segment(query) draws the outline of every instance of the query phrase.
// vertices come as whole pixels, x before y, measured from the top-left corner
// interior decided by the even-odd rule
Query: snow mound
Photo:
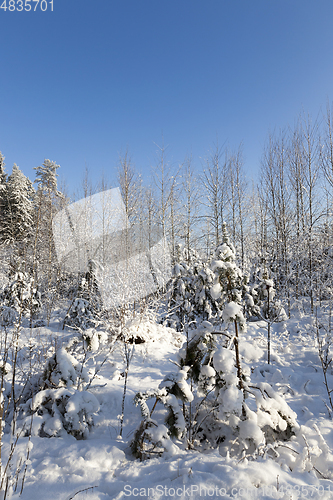
[[[137,343],[137,344],[149,342],[168,342],[179,347],[182,342],[182,335],[178,333],[172,328],[156,323],[148,318],[142,318],[140,315],[127,321],[125,327],[126,334],[125,337],[130,343]]]

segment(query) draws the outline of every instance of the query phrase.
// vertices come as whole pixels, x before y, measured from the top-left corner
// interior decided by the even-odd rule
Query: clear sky
[[[128,148],[136,168],[144,174],[156,161],[157,145],[166,144],[168,161],[176,166],[190,154],[197,168],[217,142],[235,149],[243,142],[245,166],[251,178],[258,171],[263,148],[270,130],[291,126],[303,108],[315,118],[320,111],[325,111],[327,100],[333,100],[333,0],[53,0],[53,13],[49,1],[38,5],[32,1],[32,10],[19,12],[20,1],[15,0],[15,11],[0,9],[0,149],[6,158],[6,168],[9,173],[14,162],[33,180],[33,167],[40,165],[46,157],[60,164],[59,174],[68,183],[70,191],[80,184],[86,164],[97,182],[102,172],[112,179],[120,154]]]

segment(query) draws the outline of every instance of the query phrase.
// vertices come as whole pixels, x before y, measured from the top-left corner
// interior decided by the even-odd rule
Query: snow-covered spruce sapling
[[[243,312],[244,299],[248,292],[247,281],[236,264],[234,247],[229,241],[225,226],[223,226],[223,243],[217,249],[212,267],[216,274],[216,293],[218,290],[225,305],[222,314],[222,318],[225,324],[234,326],[235,334],[233,338],[235,353],[232,352],[230,344],[221,348],[214,353],[212,365],[216,372],[216,384],[218,391],[219,418],[233,431],[234,441],[237,445],[234,451],[238,452],[248,449],[257,449],[259,445],[272,439],[287,438],[290,434],[293,427],[297,427],[296,415],[285,402],[272,388],[269,384],[263,384],[253,385],[250,380],[250,373],[244,374],[242,368],[239,347],[239,333],[246,330],[246,322]],[[236,365],[237,382],[232,370],[232,365]]]
[[[169,286],[167,308],[167,312],[164,316],[166,325],[176,329],[177,331],[181,331],[184,329],[185,325],[194,321],[193,300],[195,291],[193,287],[193,278],[196,270],[200,264],[200,260],[196,252],[188,252],[186,248],[182,250],[178,247],[177,261],[174,266],[172,272],[173,276]]]
[[[235,253],[224,228],[224,241],[218,248],[211,268],[214,278],[210,292],[222,309],[222,321],[203,322],[196,324],[193,330],[186,328],[187,338],[179,353],[177,367],[174,373],[168,374],[160,384],[159,389],[138,394],[135,399],[136,404],[140,405],[143,418],[132,443],[132,450],[137,457],[144,458],[167,449],[174,435],[185,447],[203,449],[220,447],[221,454],[228,453],[239,456],[244,452],[249,454],[256,453],[260,447],[277,439],[287,439],[292,433],[293,428],[297,427],[296,416],[278,393],[267,383],[252,384],[250,378],[250,370],[242,365],[239,348],[239,334],[246,329],[246,321],[243,312],[243,306],[248,291],[247,282],[235,261]],[[166,416],[163,424],[159,423],[160,412],[155,411],[159,404],[164,405]],[[150,410],[147,404],[151,398],[154,402]],[[226,329],[233,326],[233,332]]]
[[[246,322],[243,311],[248,292],[247,281],[236,264],[234,249],[230,242],[224,225],[223,230],[223,243],[217,248],[211,268],[215,276],[211,291],[212,296],[219,302],[222,308],[222,320],[226,327],[233,326],[234,334],[228,331],[215,331],[221,329],[208,324],[203,329],[199,329],[185,344],[181,354],[181,366],[186,368],[194,397],[193,405],[194,411],[187,421],[193,446],[220,446],[222,453],[227,449],[231,453],[238,454],[246,450],[254,452],[261,445],[273,439],[284,439],[289,436],[292,428],[297,426],[294,413],[269,384],[252,385],[250,379],[250,372],[242,367],[239,348],[239,333],[246,330]]]
[[[199,324],[203,321],[218,321],[221,317],[221,310],[219,302],[211,292],[214,279],[214,273],[207,263],[203,263],[200,269],[199,268],[194,278],[193,287],[195,291],[194,300],[194,310],[197,323]]]
[[[244,368],[243,377],[243,388],[239,387],[234,340],[234,335],[227,331],[217,332],[207,321],[201,328],[191,331],[189,340],[185,342],[179,353],[179,361],[174,372],[168,374],[160,384],[158,389],[136,394],[135,404],[140,406],[143,418],[132,442],[132,450],[135,456],[141,459],[172,450],[172,443],[200,450],[219,447],[220,453],[241,456],[243,452],[250,454],[256,453],[263,446],[268,445],[274,441],[288,439],[297,426],[296,416],[278,393],[267,383],[252,384],[250,378],[250,370]],[[163,414],[164,420],[160,420]]]
[[[202,261],[196,252],[191,251],[189,259],[187,249],[184,249],[180,256],[180,261],[176,263],[173,269],[173,277],[168,294],[168,311],[164,316],[167,325],[172,327],[179,331],[183,331],[189,324],[194,325],[217,316],[219,311],[218,305],[210,292],[211,287],[213,282],[214,274],[207,264]]]
[[[83,330],[98,326],[100,323],[101,301],[95,274],[96,262],[89,259],[88,266],[88,270],[84,276],[80,276],[79,281],[75,295],[66,313],[63,325],[63,329],[67,326]]]
[[[164,452],[169,452],[176,448],[171,438],[181,439],[186,436],[186,425],[183,413],[183,403],[193,401],[193,395],[189,386],[186,381],[187,375],[186,370],[181,370],[176,374],[168,374],[161,383],[158,389],[149,391],[137,393],[134,399],[135,406],[140,406],[142,420],[134,435],[131,445],[133,455],[141,460],[149,458],[157,454],[160,455]],[[163,405],[167,412],[164,424],[162,424],[152,418],[153,413],[159,404]],[[149,400],[153,400],[153,405],[150,411],[147,402]]]
[[[211,294],[222,302],[223,306],[222,319],[226,324],[233,323],[235,331],[234,341],[238,381],[239,389],[243,390],[243,380],[239,350],[239,332],[246,329],[246,321],[243,312],[243,295],[247,281],[239,267],[236,264],[235,248],[230,242],[225,223],[222,229],[223,233],[223,240],[222,244],[218,246],[215,252],[215,258],[211,265],[212,269],[215,274],[215,282],[211,290]]]
[[[0,295],[0,297],[2,304],[0,310],[3,322],[9,322],[12,318],[17,320],[20,316],[22,320],[24,316],[29,312],[31,317],[34,317],[37,313],[41,306],[41,299],[39,291],[33,286],[33,279],[26,272],[16,271],[10,278],[9,282]]]
[[[71,327],[77,330],[83,330],[97,326],[98,322],[96,317],[95,312],[88,300],[81,298],[75,298],[72,302],[70,307],[66,314],[63,325],[63,330],[66,326]]]
[[[26,403],[21,405],[22,409],[20,417],[23,422],[27,421],[33,413],[33,434],[47,437],[60,436],[68,433],[79,439],[86,438],[94,422],[94,418],[99,409],[99,404],[95,396],[86,390],[82,382],[89,384],[89,377],[86,370],[63,346],[47,361],[45,369],[42,375],[36,378],[35,383],[30,385],[30,390],[26,394]]]
[[[135,398],[135,404],[140,407],[143,419],[135,434],[132,444],[132,450],[135,456],[141,459],[148,458],[154,454],[172,450],[172,442],[173,438],[188,448],[193,448],[198,439],[198,431],[204,432],[200,426],[204,420],[208,428],[214,427],[214,415],[210,415],[215,408],[216,399],[214,395],[215,385],[214,370],[210,364],[215,344],[211,334],[212,326],[209,322],[203,322],[201,327],[190,331],[188,337],[180,351],[178,357],[179,363],[175,363],[175,371],[167,374],[158,389],[138,393]],[[160,423],[161,406],[163,408],[164,422]],[[150,411],[147,403],[151,399],[153,403]],[[158,415],[153,420],[153,414],[158,407]],[[158,435],[161,439],[156,441]]]
[[[210,365],[211,359],[215,347],[215,343],[212,333],[212,325],[208,322],[203,322],[200,327],[195,330],[187,330],[186,340],[179,352],[179,367],[182,372],[186,374],[189,381],[189,386],[194,396],[196,391],[198,398],[202,398],[199,404],[197,400],[193,403],[193,398],[188,399],[188,401],[183,401],[183,413],[186,421],[187,441],[188,447],[192,448],[194,443],[194,438],[200,426],[197,421],[198,419],[198,407],[201,413],[203,409],[207,409],[210,403],[207,397],[210,393],[212,388],[211,381]]]

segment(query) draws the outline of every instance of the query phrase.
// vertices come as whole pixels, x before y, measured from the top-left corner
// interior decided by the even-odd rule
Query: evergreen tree
[[[81,330],[85,330],[90,327],[97,326],[99,322],[99,313],[102,307],[102,303],[95,274],[96,264],[93,260],[88,260],[88,270],[85,274],[85,276],[81,276],[81,280],[79,283],[76,296],[73,300],[64,320],[64,326],[67,326]]]
[[[137,458],[144,459],[171,450],[174,445],[172,439],[175,438],[189,448],[200,450],[219,447],[221,455],[229,454],[240,457],[244,452],[251,455],[266,445],[270,446],[277,440],[288,440],[298,427],[296,415],[270,384],[263,382],[256,384],[251,381],[249,366],[241,388],[240,387],[233,337],[229,332],[213,332],[213,327],[206,322],[199,329],[189,332],[189,338],[179,352],[179,363],[174,372],[168,374],[160,384],[158,389],[139,392],[133,402],[141,408],[142,419],[131,444],[132,451]],[[164,415],[164,424],[159,419],[160,415]],[[147,404],[149,400],[153,400],[151,406]],[[219,339],[216,333],[220,333]]]
[[[243,311],[244,301],[243,303],[244,294],[248,291],[247,287],[247,280],[240,269],[236,264],[235,250],[234,246],[230,243],[225,224],[222,225],[223,242],[217,248],[215,252],[215,259],[212,263],[212,269],[215,274],[215,281],[211,292],[216,299],[220,299],[223,305],[223,309],[222,318],[226,324],[233,323],[235,330],[234,340],[239,388],[243,390],[243,381],[239,351],[239,330],[246,330],[246,322]]]
[[[203,321],[214,321],[214,319],[219,318],[221,313],[219,306],[214,296],[211,291],[214,279],[214,273],[207,264],[203,262],[198,253],[191,249],[184,248],[179,257],[179,261],[175,265],[173,271],[174,278],[171,283],[168,300],[168,310],[172,313],[167,315],[167,324],[177,329],[177,331],[187,331],[188,327],[195,328]]]
[[[168,301],[167,325],[172,327],[179,331],[183,331],[187,324],[195,321],[195,315],[193,309],[193,299],[195,291],[194,292],[193,283],[194,259],[192,259],[193,255],[189,256],[187,260],[184,249],[179,256],[178,261],[174,266],[173,271],[173,279],[169,290]]]
[[[45,194],[48,194],[60,195],[57,188],[57,176],[58,178],[57,169],[61,166],[50,160],[46,158],[42,166],[34,167],[34,170],[36,170],[36,179],[35,181]]]
[[[0,242],[3,242],[5,238],[4,221],[5,213],[7,202],[7,191],[6,180],[7,176],[5,172],[5,166],[4,159],[5,159],[0,150]]]
[[[41,305],[39,292],[34,287],[32,278],[25,272],[20,271],[15,271],[10,277],[10,280],[0,295],[0,300],[1,304],[0,311],[4,312],[4,310],[9,308],[13,311],[12,318],[15,319],[16,314],[21,317],[29,312],[31,317],[37,313]]]
[[[0,150],[0,193],[4,191],[5,189],[6,178],[7,176],[5,172],[5,165],[4,161],[5,159]]]
[[[297,426],[296,415],[268,383],[260,382],[259,386],[251,382],[249,368],[241,359],[239,347],[240,333],[246,331],[246,320],[244,314],[244,305],[248,293],[247,280],[236,264],[235,251],[229,240],[225,225],[222,225],[223,241],[218,247],[210,269],[213,276],[210,293],[221,312],[211,322],[202,321],[200,325],[186,325],[187,338],[179,353],[176,371],[167,375],[156,390],[136,394],[135,403],[140,406],[143,419],[132,441],[132,450],[137,457],[144,458],[171,448],[173,436],[184,441],[189,448],[198,447],[203,449],[220,446],[221,455],[227,453],[240,456],[243,452],[254,453],[263,445],[272,443],[276,439],[288,439]],[[158,403],[164,406],[166,417],[163,425],[151,418]],[[191,284],[193,291],[191,304],[194,304],[195,288],[195,279]],[[147,400],[155,399],[152,409],[148,409]],[[228,330],[230,324],[234,327],[234,332]],[[244,348],[247,340],[242,340]]]
[[[4,217],[4,232],[5,242],[8,244],[25,241],[32,235],[34,209],[33,204],[34,189],[33,188],[32,183],[21,171],[16,164],[13,165],[12,174],[8,177],[7,184],[7,202]]]
[[[99,408],[99,403],[95,396],[88,391],[89,383],[89,377],[86,368],[69,352],[69,346],[58,349],[54,355],[48,359],[43,372],[32,379],[23,392],[19,418],[28,429],[28,423],[31,419],[31,415],[38,415],[34,423],[36,432],[42,437],[63,437],[68,433],[78,439],[83,439],[87,437],[92,427]]]
[[[52,228],[53,216],[57,208],[57,204],[63,197],[57,188],[57,169],[60,167],[54,162],[46,159],[42,166],[35,167],[36,173],[36,182],[38,186],[35,198],[35,238],[33,252],[33,269],[34,279],[37,284],[42,287],[46,308],[47,322],[49,322],[52,308],[54,304],[54,299],[55,287],[51,284],[55,281],[56,269],[57,271]]]

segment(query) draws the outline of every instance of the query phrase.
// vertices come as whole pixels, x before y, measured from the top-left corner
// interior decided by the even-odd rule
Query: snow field
[[[85,499],[94,500],[136,498],[160,499],[169,498],[256,498],[277,498],[285,500],[300,498],[333,499],[333,425],[326,408],[327,396],[310,316],[287,321],[288,333],[274,332],[272,338],[272,365],[267,364],[266,331],[264,322],[249,323],[247,332],[241,334],[240,347],[244,369],[251,373],[252,381],[257,384],[269,384],[282,395],[290,407],[297,415],[299,430],[278,452],[279,456],[265,452],[255,460],[231,458],[217,450],[203,452],[184,450],[179,442],[163,456],[143,462],[133,459],[130,453],[129,442],[141,420],[140,411],[133,405],[133,398],[137,392],[158,387],[165,374],[173,370],[180,343],[180,336],[174,330],[144,320],[132,325],[133,329],[146,335],[146,342],[135,346],[129,369],[128,382],[125,404],[123,438],[119,438],[119,422],[124,380],[124,354],[120,345],[116,347],[92,383],[90,391],[100,406],[88,438],[79,441],[67,434],[57,438],[42,438],[35,435],[31,438],[32,447],[22,496],[18,490],[11,498],[26,500],[46,499],[54,500]],[[40,341],[33,347],[41,352],[34,357],[46,358],[68,340],[69,332],[62,332],[56,322],[49,328],[41,328],[36,334]],[[28,438],[21,437],[18,444],[17,454],[24,456],[28,445]],[[97,355],[85,367],[89,377],[102,358]],[[9,436],[5,433],[3,452],[4,458],[9,448]],[[21,342],[26,345],[30,329],[22,331]],[[221,363],[230,363],[231,359],[219,358]],[[333,375],[329,372],[329,382],[333,388]],[[250,431],[244,426],[243,433]],[[158,410],[154,417],[160,418]]]

